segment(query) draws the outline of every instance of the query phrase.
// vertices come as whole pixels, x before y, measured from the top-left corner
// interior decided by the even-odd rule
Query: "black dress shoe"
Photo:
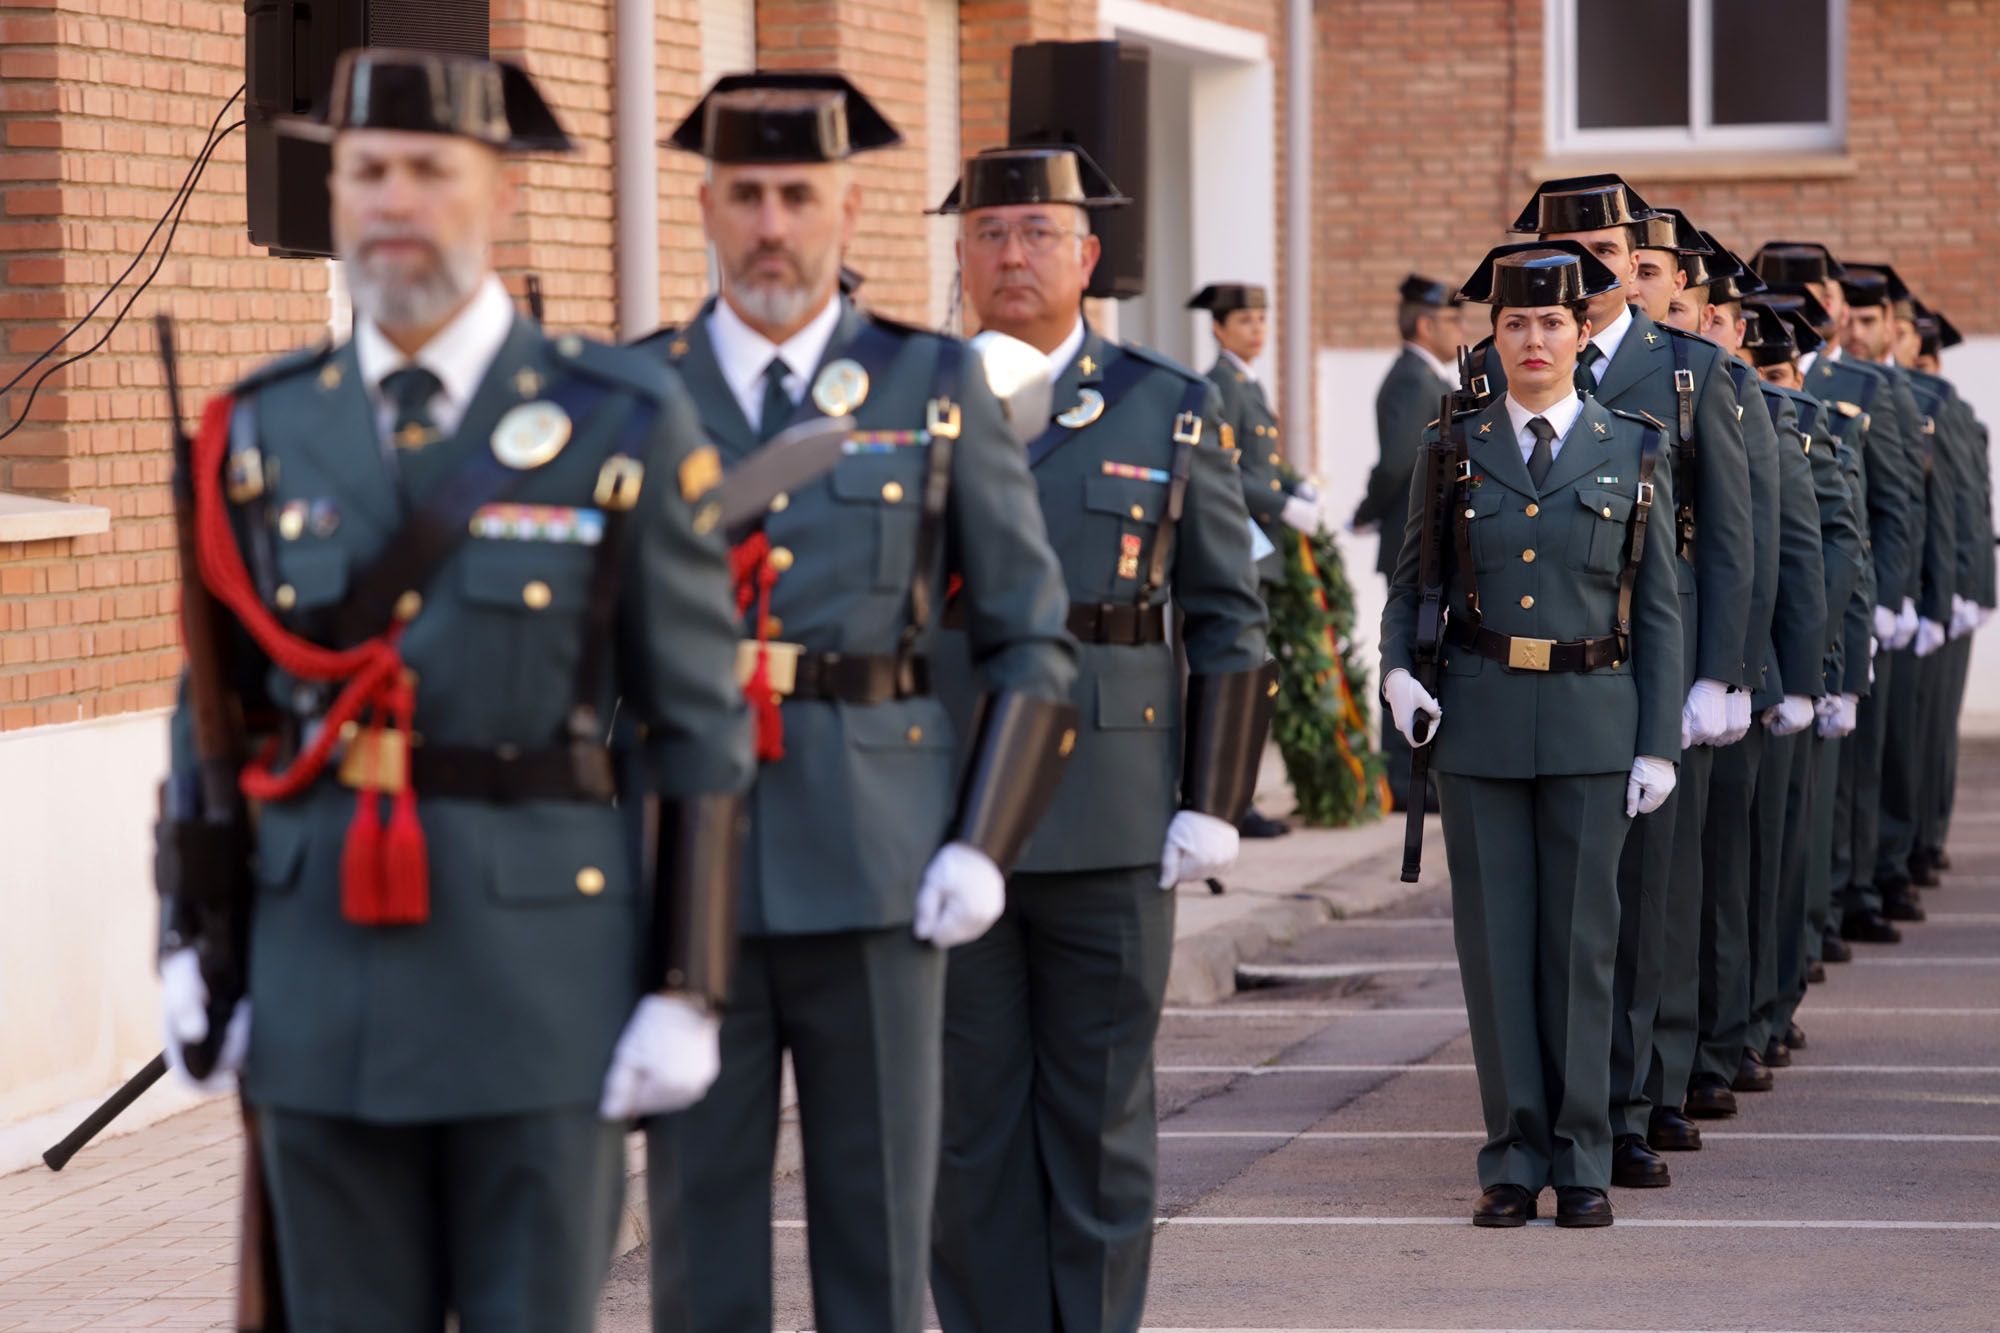
[[[1475,1205],[1472,1216],[1473,1225],[1483,1227],[1509,1228],[1523,1226],[1537,1215],[1536,1198],[1525,1187],[1504,1183],[1492,1186],[1484,1191]]]
[[[1900,892],[1884,892],[1882,914],[1888,921],[1919,922],[1926,920],[1926,912],[1918,904],[1914,895],[1906,889]]]
[[[1840,964],[1849,962],[1852,958],[1852,949],[1836,930],[1828,930],[1823,934],[1822,945],[1822,962]]]
[[[1805,1049],[1807,1045],[1806,1033],[1794,1022],[1789,1024],[1782,1038],[1785,1045],[1791,1050],[1795,1051]]]
[[[1787,1068],[1792,1064],[1791,1049],[1781,1038],[1774,1037],[1767,1044],[1761,1056],[1764,1065],[1769,1069]]]
[[[1264,815],[1255,809],[1250,809],[1242,816],[1237,825],[1240,836],[1247,838],[1260,839],[1276,838],[1288,834],[1291,830],[1288,824]]]
[[[1666,1161],[1647,1144],[1645,1137],[1633,1134],[1617,1136],[1612,1159],[1612,1184],[1622,1188],[1653,1188],[1666,1187],[1673,1184]]]
[[[1879,913],[1865,908],[1844,912],[1841,928],[1841,935],[1844,940],[1857,942],[1883,944],[1899,944],[1902,939],[1901,932]]]
[[[1758,1051],[1745,1048],[1741,1056],[1737,1073],[1729,1086],[1733,1092],[1765,1092],[1773,1090],[1775,1079]]]
[[[1728,1081],[1719,1075],[1709,1074],[1696,1074],[1692,1078],[1685,1102],[1685,1112],[1689,1117],[1701,1119],[1717,1119],[1735,1115],[1738,1109],[1736,1100]]]
[[[1679,1151],[1699,1151],[1702,1146],[1700,1130],[1682,1111],[1672,1108],[1661,1108],[1653,1111],[1649,1120],[1647,1140],[1650,1147],[1660,1152]]]
[[[1589,1228],[1611,1226],[1614,1221],[1614,1214],[1606,1191],[1594,1187],[1556,1186],[1558,1209],[1555,1223],[1558,1227]]]
[[[1909,882],[1913,885],[1922,888],[1938,888],[1940,883],[1932,856],[1928,850],[1919,848],[1912,852],[1908,865]]]
[[[1953,863],[1946,849],[1938,848],[1931,853],[1931,862],[1935,869],[1942,872],[1950,872],[1953,868]]]
[[[1823,964],[1815,962],[1809,965],[1805,978],[1808,985],[1814,985],[1823,984],[1826,980],[1826,972]]]

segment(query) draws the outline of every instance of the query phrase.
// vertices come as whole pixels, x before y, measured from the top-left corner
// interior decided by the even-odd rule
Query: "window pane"
[[[1580,129],[1688,126],[1689,122],[1688,0],[1576,0],[1577,120]]]
[[[1828,0],[1713,0],[1712,45],[1712,122],[1717,125],[1788,123],[1823,123],[1829,120],[1828,59],[1829,27]]]

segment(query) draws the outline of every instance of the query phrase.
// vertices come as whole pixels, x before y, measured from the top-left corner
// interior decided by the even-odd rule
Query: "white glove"
[[[1718,743],[1723,746],[1736,744],[1746,737],[1753,722],[1753,698],[1748,690],[1735,690],[1727,695],[1726,701],[1729,730]]]
[[[1642,755],[1635,758],[1628,781],[1626,809],[1627,818],[1650,813],[1657,809],[1674,790],[1677,780],[1675,763],[1664,759]]]
[[[1873,612],[1873,639],[1881,644],[1887,644],[1893,648],[1897,630],[1897,613],[1891,609],[1878,603]]]
[[[1953,594],[1953,607],[1948,628],[1949,638],[1957,639],[1977,628],[1979,621],[1979,609],[1975,603],[1961,595]]]
[[[1914,640],[1914,653],[1919,658],[1926,658],[1944,645],[1948,636],[1945,626],[1926,617],[1920,617]]]
[[[1169,826],[1162,854],[1160,888],[1170,889],[1182,882],[1204,879],[1217,875],[1236,860],[1239,849],[1239,833],[1232,824],[1210,815],[1183,809],[1175,814]]]
[[[1709,678],[1700,678],[1691,688],[1684,704],[1682,734],[1684,746],[1718,744],[1730,729],[1728,689],[1723,683]]]
[[[1434,741],[1442,716],[1441,705],[1406,669],[1396,668],[1384,679],[1382,695],[1391,708],[1394,724],[1413,749]],[[1421,743],[1414,735],[1415,718],[1420,715],[1429,718],[1429,729]]]
[[[1916,636],[1919,618],[1912,598],[1905,597],[1896,623],[1897,639],[1891,646],[1896,650],[1900,651],[1911,646]]]
[[[1793,735],[1803,731],[1813,723],[1816,712],[1814,701],[1807,696],[1785,695],[1781,703],[1766,710],[1763,719],[1767,728],[1773,736],[1781,737]]]
[[[604,1121],[613,1122],[682,1110],[702,1099],[720,1071],[719,1017],[678,996],[650,994],[640,1000],[617,1043],[603,1089],[599,1114]]]
[[[913,929],[915,936],[944,950],[977,940],[1002,916],[1005,904],[1005,879],[998,867],[983,851],[967,843],[953,842],[939,849],[925,869],[916,900]]]
[[[1817,706],[1818,720],[1818,734],[1825,740],[1837,740],[1852,734],[1857,724],[1858,696],[1849,694],[1824,697]]]
[[[214,1070],[207,1079],[196,1079],[185,1069],[184,1050],[205,1040],[209,1034],[208,990],[200,971],[195,949],[185,946],[160,960],[165,1055],[169,1066],[183,1084],[205,1094],[231,1090],[247,1055],[252,1007],[247,999],[240,1001],[232,1011]]]
[[[1281,521],[1289,527],[1304,534],[1311,535],[1317,531],[1321,524],[1320,507],[1316,499],[1300,493],[1287,498],[1280,514]]]

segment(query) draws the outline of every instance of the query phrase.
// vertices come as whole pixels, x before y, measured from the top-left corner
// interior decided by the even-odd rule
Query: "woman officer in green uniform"
[[[1436,697],[1415,679],[1420,547],[1427,504],[1422,468],[1413,482],[1405,537],[1382,624],[1384,697],[1413,746],[1417,717],[1428,719],[1451,885],[1455,931],[1488,1140],[1477,1158],[1482,1193],[1472,1219],[1481,1226],[1520,1226],[1535,1215],[1540,1190],[1555,1186],[1558,1226],[1608,1226],[1612,1139],[1608,1113],[1613,971],[1618,928],[1617,865],[1632,817],[1658,806],[1673,789],[1681,736],[1682,646],[1668,433],[1651,419],[1608,410],[1573,387],[1578,354],[1590,335],[1585,301],[1616,284],[1609,270],[1572,241],[1547,241],[1496,248],[1462,288],[1463,299],[1493,306],[1494,346],[1508,378],[1505,393],[1447,423],[1459,450],[1446,493],[1428,503],[1449,502],[1442,559],[1447,625]]]

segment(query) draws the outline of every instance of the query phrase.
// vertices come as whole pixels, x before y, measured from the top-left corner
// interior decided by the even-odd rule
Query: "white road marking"
[[[1351,1074],[1404,1072],[1417,1073],[1476,1073],[1474,1063],[1457,1063],[1389,1064],[1313,1064],[1245,1066],[1197,1065],[1159,1066],[1155,1072],[1163,1074],[1223,1074],[1246,1075],[1297,1074]],[[2000,1075],[2000,1065],[1795,1065],[1785,1069],[1782,1076],[1787,1078],[1803,1074],[1838,1074],[1910,1076],[1917,1075],[1978,1076]]]
[[[1924,1144],[1967,1144],[2000,1143],[2000,1134],[1948,1134],[1837,1132],[1766,1132],[1716,1131],[1703,1129],[1703,1142],[1846,1142]],[[1484,1140],[1483,1131],[1420,1130],[1416,1131],[1161,1131],[1159,1139],[1220,1140],[1348,1141],[1409,1140]]]
[[[1363,1008],[1359,1007],[1218,1005],[1211,1007],[1174,1006],[1163,1009],[1164,1017],[1212,1019],[1337,1018],[1466,1017],[1465,1007]],[[1807,1005],[1798,1012],[1808,1020],[1826,1016],[1863,1017],[2000,1017],[2000,1007],[1971,1007],[1821,1006]]]
[[[1843,966],[1871,967],[1941,967],[1964,966],[2000,966],[2000,957],[1984,956],[1886,956],[1882,957],[1857,957]]]
[[[1973,1232],[2000,1231],[2000,1220],[1958,1221],[1859,1219],[1707,1219],[1621,1218],[1614,1225],[1629,1228],[1720,1230],[1966,1231]],[[1468,1217],[1378,1217],[1350,1216],[1252,1217],[1165,1217],[1156,1219],[1156,1225],[1178,1227],[1360,1227],[1383,1226],[1406,1227],[1459,1227],[1472,1225]],[[1540,1219],[1528,1225],[1553,1227],[1553,1219]]]
[[[1928,923],[1947,924],[2000,924],[2000,913],[1953,913],[1927,912]]]
[[[1456,971],[1459,966],[1456,960],[1426,960],[1328,964],[1239,964],[1235,970],[1239,979],[1253,981],[1298,981],[1338,979],[1394,972]]]

